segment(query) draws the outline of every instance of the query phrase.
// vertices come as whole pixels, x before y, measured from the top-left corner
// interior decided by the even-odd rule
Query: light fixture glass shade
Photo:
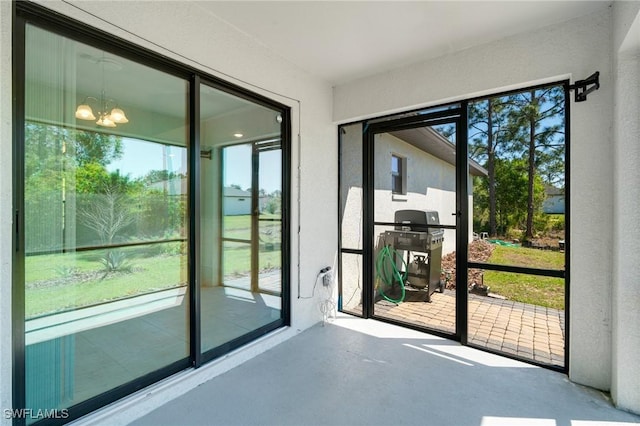
[[[104,127],[116,127],[116,124],[107,116],[102,116],[96,123],[96,124]]]
[[[119,108],[113,108],[109,114],[109,118],[115,123],[121,124],[129,122],[123,110]]]
[[[76,118],[84,120],[95,120],[96,118],[90,106],[86,104],[82,104],[77,107],[77,109],[75,115]]]

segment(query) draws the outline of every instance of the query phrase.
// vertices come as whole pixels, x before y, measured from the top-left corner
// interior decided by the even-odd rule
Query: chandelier
[[[123,110],[119,108],[117,103],[114,99],[106,97],[105,90],[105,82],[104,73],[105,63],[112,63],[112,60],[106,59],[103,52],[102,58],[95,61],[101,63],[102,69],[102,91],[99,99],[92,96],[85,97],[82,102],[78,105],[75,113],[75,117],[82,120],[96,120],[97,125],[105,127],[116,127],[117,124],[123,124],[129,122]],[[95,103],[96,115],[89,103]]]
[[[95,102],[97,106],[97,119],[96,124],[105,127],[116,127],[116,124],[121,124],[128,123],[128,120],[123,110],[119,108],[115,100],[106,97],[103,90],[100,99],[91,96],[87,96],[77,108],[75,115],[76,118],[84,120],[96,120],[96,115],[89,104],[89,100]]]

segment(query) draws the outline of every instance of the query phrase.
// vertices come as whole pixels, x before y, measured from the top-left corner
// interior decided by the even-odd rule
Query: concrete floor
[[[67,407],[103,393],[153,371],[189,356],[188,323],[188,298],[173,296],[174,302],[157,308],[146,295],[43,318],[32,323],[41,322],[39,326],[27,325],[35,329],[27,333],[26,338],[38,342],[27,349],[27,363],[31,368],[27,378],[29,383],[28,402],[35,408],[63,406]],[[241,289],[225,287],[208,287],[201,290],[202,351],[218,347],[280,318],[281,298],[272,295],[255,293]],[[68,389],[63,401],[46,399],[52,390],[42,386],[39,377],[59,377],[60,375],[71,382],[51,382],[53,387],[66,385]],[[112,310],[106,314],[102,311],[111,306]],[[36,340],[31,334],[43,335]],[[59,329],[66,331],[67,335],[61,334]]]
[[[583,426],[640,424],[640,417],[615,409],[604,394],[572,383],[562,374],[463,346],[455,342],[380,322],[341,315],[336,320],[323,327],[319,325],[296,336],[270,350],[184,394],[132,423],[136,425],[444,425],[502,426],[507,425],[560,426]]]

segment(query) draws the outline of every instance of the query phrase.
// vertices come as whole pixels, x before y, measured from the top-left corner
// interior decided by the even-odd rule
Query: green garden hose
[[[398,304],[404,301],[405,295],[405,284],[407,273],[407,264],[394,248],[389,245],[385,245],[380,251],[376,260],[376,271],[377,275],[376,286],[381,296],[386,300],[392,303]],[[401,290],[401,294],[399,299],[394,299],[385,294],[385,288],[391,288],[395,282],[398,282]],[[404,273],[397,268],[396,260],[399,256],[405,268]]]

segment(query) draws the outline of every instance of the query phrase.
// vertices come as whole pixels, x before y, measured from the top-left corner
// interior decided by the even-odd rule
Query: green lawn
[[[228,238],[251,240],[251,215],[235,215],[233,216],[224,216],[223,221],[223,237]],[[259,227],[260,237],[261,241],[268,240],[270,235],[273,235],[279,244],[281,237],[281,222],[269,221],[259,221]],[[265,214],[261,214],[260,219],[280,219],[281,216]]]
[[[506,297],[510,300],[563,310],[564,306],[564,279],[486,270],[484,274],[484,284],[490,287],[490,291]],[[518,247],[496,246],[488,262],[491,263],[550,269],[564,269],[565,259],[565,253]]]
[[[103,265],[98,260],[104,251],[92,253],[51,255],[27,257],[25,264],[26,278],[26,302],[25,307],[27,317],[37,316],[46,313],[52,313],[154,291],[184,285],[187,281],[187,256],[176,254],[171,255],[161,254],[152,255],[146,254],[144,248],[130,248],[126,250],[127,260],[131,270],[127,271],[105,273]]]
[[[103,265],[99,259],[105,255],[106,250],[60,254],[30,256],[25,259],[26,307],[27,318],[71,309],[187,284],[187,257],[181,253],[181,242],[160,244],[117,249],[125,253],[129,269],[105,274]],[[250,245],[241,243],[226,243],[223,255],[223,274],[229,276],[247,276],[250,272]],[[259,256],[259,270],[267,270],[281,267],[281,253],[279,244],[268,247],[262,244]],[[229,222],[239,232],[246,232],[239,227],[247,224],[247,216],[229,217]],[[277,223],[278,231],[281,225]]]
[[[535,249],[531,248],[518,247],[514,247],[495,245],[495,248],[489,260],[490,263],[529,267],[545,269],[564,269],[565,259],[565,253],[557,251]]]

